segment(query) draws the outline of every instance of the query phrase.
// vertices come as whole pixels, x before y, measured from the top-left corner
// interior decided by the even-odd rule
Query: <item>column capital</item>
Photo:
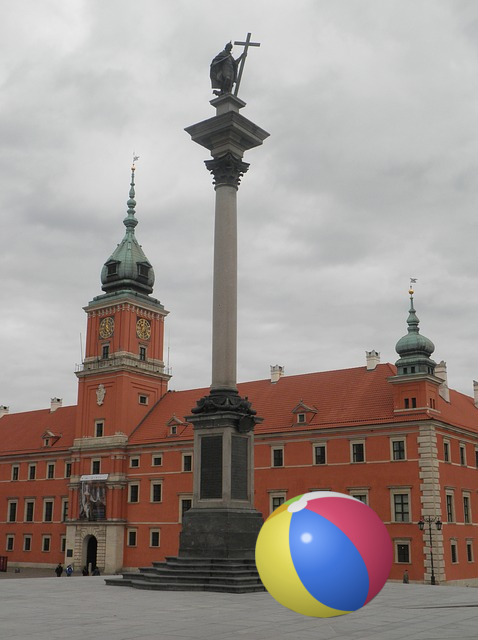
[[[237,189],[240,183],[241,178],[247,171],[250,165],[229,151],[221,156],[205,161],[206,168],[213,174],[214,178],[213,185],[214,183],[216,189],[220,185],[226,185],[235,187]]]

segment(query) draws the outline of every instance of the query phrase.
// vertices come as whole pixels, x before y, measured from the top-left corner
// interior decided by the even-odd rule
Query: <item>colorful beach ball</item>
[[[372,509],[357,499],[345,494],[327,491],[317,491],[298,496],[284,503],[273,512],[263,524],[256,543],[256,565],[265,588],[278,602],[292,610],[305,615],[319,617],[333,617],[356,611],[372,600],[381,590],[389,576],[393,555],[391,539],[383,523]]]

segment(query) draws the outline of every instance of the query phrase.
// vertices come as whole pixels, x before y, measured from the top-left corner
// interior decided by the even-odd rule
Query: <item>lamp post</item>
[[[434,571],[433,557],[432,530],[432,523],[435,523],[436,528],[439,532],[442,528],[442,522],[439,516],[423,516],[421,520],[418,522],[419,530],[424,531],[426,522],[428,524],[430,547],[431,571],[431,585],[435,585],[436,583]]]

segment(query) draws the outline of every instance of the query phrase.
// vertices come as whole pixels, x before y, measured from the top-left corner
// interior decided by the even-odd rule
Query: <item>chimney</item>
[[[375,350],[370,350],[372,351],[366,351],[366,367],[368,371],[375,370],[376,366],[380,363],[380,352],[376,352]]]
[[[51,405],[50,412],[52,413],[62,406],[62,399],[60,398],[51,398]]]
[[[474,403],[477,408],[478,408],[478,383],[477,381],[473,381],[474,399]]]
[[[9,408],[8,406],[0,405],[0,418],[9,413]]]
[[[442,360],[439,364],[436,365],[434,375],[442,380],[442,382],[439,387],[439,394],[446,402],[450,403],[450,397],[447,378],[447,371],[446,362]]]
[[[271,383],[277,383],[280,378],[284,375],[284,367],[279,365],[272,366],[271,364],[270,369],[271,379]]]

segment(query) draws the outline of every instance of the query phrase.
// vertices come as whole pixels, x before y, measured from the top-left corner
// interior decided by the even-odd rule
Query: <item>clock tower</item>
[[[127,516],[128,456],[127,449],[130,434],[167,390],[169,375],[163,360],[164,338],[164,318],[168,313],[160,302],[153,297],[154,271],[135,236],[135,228],[138,222],[135,216],[135,168],[133,163],[127,213],[123,222],[126,228],[124,237],[102,268],[101,278],[103,293],[92,300],[85,308],[87,315],[87,333],[85,358],[76,372],[78,379],[78,404],[75,439],[71,451],[72,470],[69,487],[69,500],[65,562],[79,566],[98,566],[103,572],[113,573],[122,567]]]
[[[128,436],[146,413],[165,394],[170,376],[163,362],[164,340],[164,318],[168,313],[160,302],[151,296],[155,277],[153,269],[135,235],[135,228],[138,222],[135,216],[135,165],[132,169],[127,215],[123,222],[126,228],[125,236],[102,268],[101,279],[104,294],[95,297],[85,308],[88,317],[85,359],[76,373],[79,379],[77,438],[113,436],[119,432]]]

